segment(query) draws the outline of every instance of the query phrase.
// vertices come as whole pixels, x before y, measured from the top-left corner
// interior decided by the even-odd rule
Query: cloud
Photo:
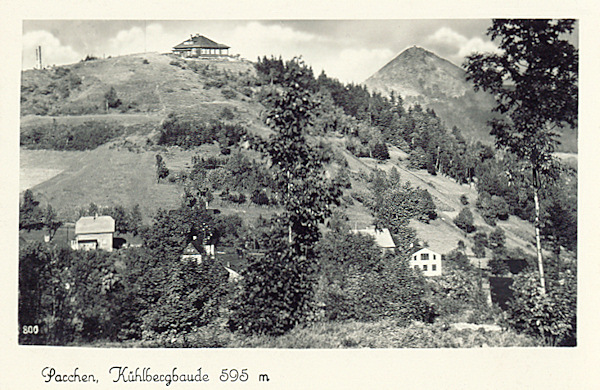
[[[465,57],[474,52],[498,52],[496,45],[489,41],[485,41],[479,37],[469,38],[447,27],[441,27],[434,33],[426,38],[426,42],[434,47],[437,53],[443,56],[458,64],[462,63]]]
[[[126,30],[119,31],[114,37],[109,39],[107,44],[104,50],[106,55],[116,56],[136,53],[151,52],[169,52],[173,46],[184,40],[187,37],[166,32],[161,24],[154,23],[146,26],[145,31],[143,27],[136,26]]]
[[[381,68],[394,57],[394,53],[389,49],[369,49],[363,48],[359,49],[351,48],[347,48],[340,51],[338,55],[327,59],[321,64],[328,76],[340,79],[343,82],[348,82],[361,83]]]
[[[267,25],[257,22],[250,22],[243,25],[236,27],[229,33],[224,33],[224,39],[232,43],[223,42],[232,46],[231,53],[239,53],[241,56],[250,60],[254,60],[259,56],[268,55],[281,56],[286,59],[303,54],[304,50],[312,45],[317,44],[320,40],[319,36],[279,25]]]
[[[82,57],[81,53],[76,52],[72,47],[61,44],[59,39],[49,32],[40,30],[24,33],[23,38],[22,68],[25,69],[33,68],[36,64],[36,56],[35,51],[37,46],[42,46],[42,55],[43,65],[61,65],[73,63],[79,61]]]
[[[229,33],[223,34],[224,43],[232,46],[230,51],[250,60],[254,60],[260,56],[281,56],[285,61],[297,56],[302,56],[306,63],[312,67],[317,76],[323,69],[328,76],[336,78],[343,82],[361,82],[384,65],[394,55],[390,49],[356,49],[352,47],[342,47],[349,44],[348,40],[342,39],[335,40],[322,34],[315,34],[304,31],[299,31],[291,27],[274,24],[269,25],[258,22],[250,22],[235,28]]]

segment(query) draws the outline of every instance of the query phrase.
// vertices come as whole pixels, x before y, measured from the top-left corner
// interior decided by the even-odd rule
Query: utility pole
[[[36,50],[36,65],[39,70],[43,69],[42,54],[42,50],[41,46],[37,46],[35,50]]]

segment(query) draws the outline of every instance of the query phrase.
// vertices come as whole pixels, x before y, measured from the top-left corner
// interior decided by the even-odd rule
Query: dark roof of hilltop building
[[[175,46],[174,49],[181,50],[191,49],[195,48],[212,49],[226,49],[230,48],[229,46],[215,42],[201,35],[194,35],[196,36],[191,36],[191,38]]]

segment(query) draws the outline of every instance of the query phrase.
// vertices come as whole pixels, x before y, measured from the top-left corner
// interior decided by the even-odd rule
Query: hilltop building
[[[394,253],[396,249],[396,246],[390,232],[387,228],[379,229],[374,228],[376,227],[369,227],[364,229],[353,229],[351,233],[368,235],[374,238],[375,242],[381,249],[384,254],[390,253]]]
[[[75,239],[71,241],[71,247],[75,250],[95,250],[99,249],[111,252],[113,248],[113,237],[115,230],[115,220],[110,216],[98,216],[97,214],[94,216],[81,217],[75,224]]]
[[[422,269],[424,276],[442,276],[442,256],[428,248],[415,248],[411,253],[409,261],[410,265],[416,269]]]
[[[173,47],[173,53],[183,58],[214,57],[225,57],[229,56],[229,46],[215,42],[201,35],[195,34],[197,35],[191,35],[189,39]]]

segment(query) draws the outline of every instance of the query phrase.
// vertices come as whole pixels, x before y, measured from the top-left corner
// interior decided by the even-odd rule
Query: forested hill
[[[487,122],[492,118],[491,110],[494,106],[493,97],[482,91],[475,92],[472,83],[465,80],[465,71],[452,63],[425,49],[414,46],[405,50],[367,79],[364,84],[371,92],[378,92],[388,97],[392,92],[403,99],[406,105],[412,105],[419,104],[427,108],[433,109],[449,128],[456,126],[463,131],[463,135],[468,140],[478,140],[488,143],[493,142]],[[561,135],[561,144],[558,149],[563,152],[577,153],[577,131],[572,129],[564,129]]]
[[[75,65],[23,72],[21,142],[23,149],[21,167],[32,172],[51,171],[32,185],[34,192],[66,218],[74,219],[79,211],[92,203],[105,207],[133,207],[138,201],[146,221],[151,220],[158,208],[177,208],[185,188],[192,186],[207,196],[211,204],[227,213],[239,215],[251,225],[259,215],[270,215],[278,210],[278,201],[273,193],[269,163],[260,157],[260,144],[271,132],[265,121],[271,98],[295,67],[307,68],[301,81],[313,103],[311,125],[305,130],[310,141],[326,161],[327,173],[342,186],[344,195],[340,211],[351,225],[365,227],[381,217],[382,203],[403,199],[416,202],[395,229],[400,241],[406,241],[409,220],[418,237],[446,253],[459,242],[475,243],[473,228],[479,226],[479,233],[490,233],[499,225],[506,233],[507,245],[532,253],[532,206],[526,179],[518,176],[519,164],[509,155],[497,153],[493,147],[466,138],[459,127],[449,128],[433,110],[370,92],[363,86],[342,83],[323,74],[315,76],[307,65],[271,58],[260,58],[255,64],[241,61],[182,60],[167,55],[148,54],[102,59],[88,59]],[[570,215],[576,210],[576,175],[568,169],[543,201]],[[169,172],[156,178],[154,162],[157,154],[162,154]],[[466,208],[471,214],[464,225],[452,222]],[[563,232],[573,235],[573,222]]]

